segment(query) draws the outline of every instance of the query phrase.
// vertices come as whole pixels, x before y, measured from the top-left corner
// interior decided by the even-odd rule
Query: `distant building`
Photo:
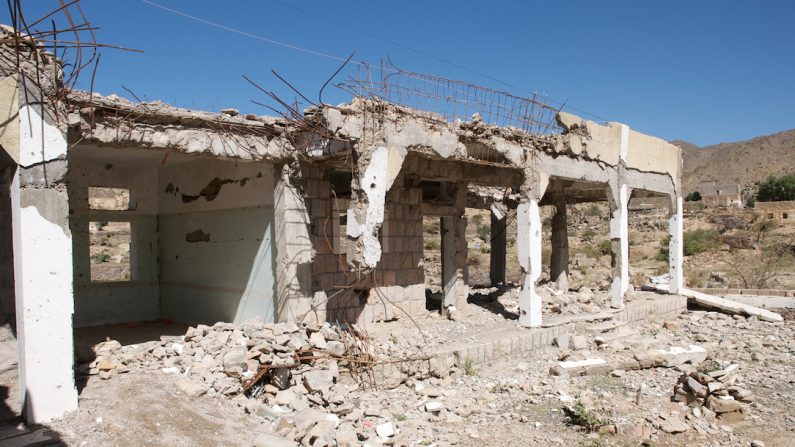
[[[737,205],[742,206],[742,201],[741,188],[739,184],[718,184],[715,180],[699,183],[696,190],[700,193],[702,202],[708,206],[726,206]]]
[[[782,221],[786,223],[791,223],[795,224],[795,201],[777,201],[773,202],[756,202],[755,209],[770,219],[774,219]]]

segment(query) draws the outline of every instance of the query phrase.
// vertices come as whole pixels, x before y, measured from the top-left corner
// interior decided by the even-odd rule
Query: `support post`
[[[612,186],[610,192],[611,218],[610,222],[612,281],[611,290],[611,308],[624,308],[624,295],[629,287],[629,256],[628,233],[628,203],[631,190],[626,184],[619,183],[615,190]]]
[[[498,216],[493,209],[490,214],[491,217],[490,228],[491,233],[490,238],[490,275],[491,285],[495,286],[499,284],[504,284],[506,280],[506,244],[507,238],[506,232],[507,228],[504,215]]]
[[[49,421],[77,408],[77,392],[74,379],[74,351],[72,321],[74,312],[72,235],[69,226],[69,203],[65,183],[67,168],[67,142],[64,129],[65,114],[51,107],[36,83],[21,73],[18,78],[18,147],[2,146],[19,165],[12,179],[11,194],[16,323],[19,352],[18,370],[23,416],[28,423],[41,423]],[[3,82],[2,101],[8,101],[8,77]]]
[[[309,211],[304,198],[296,183],[311,176],[302,171],[311,169],[311,167],[294,164],[285,164],[274,169],[275,182],[274,189],[274,236],[276,273],[275,278],[276,291],[275,296],[275,322],[297,322],[312,309],[313,299],[311,283],[312,277],[311,267],[314,257]],[[324,315],[325,307],[319,312]]]
[[[532,177],[526,179],[525,190],[526,198],[517,206],[517,241],[518,261],[523,273],[522,286],[519,296],[519,325],[526,327],[539,327],[542,322],[542,303],[541,298],[535,290],[535,286],[542,273],[542,226],[539,208],[539,204],[549,183],[549,175],[536,171]]]
[[[568,291],[569,285],[568,277],[569,269],[569,253],[567,223],[567,213],[565,197],[561,192],[555,196],[554,202],[555,212],[552,219],[551,228],[551,241],[552,247],[550,271],[550,279],[555,282],[558,290]]]
[[[683,269],[683,202],[682,197],[672,197],[672,208],[669,219],[669,232],[670,236],[669,249],[669,272],[671,277],[669,287],[669,292],[673,294],[678,294],[684,288]]]
[[[464,306],[468,292],[466,284],[467,275],[466,268],[466,241],[465,237],[466,219],[460,216],[443,216],[441,220],[442,248],[442,267],[443,295],[442,312],[450,316],[449,312],[451,307],[456,309]]]

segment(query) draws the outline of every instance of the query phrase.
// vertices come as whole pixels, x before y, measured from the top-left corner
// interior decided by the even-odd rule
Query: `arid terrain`
[[[792,175],[795,171],[795,129],[762,136],[745,141],[717,144],[701,148],[685,141],[673,141],[683,149],[684,167],[684,180],[685,193],[693,192],[700,181],[720,180],[725,183],[739,183],[745,191],[754,190],[755,186],[769,176]]]

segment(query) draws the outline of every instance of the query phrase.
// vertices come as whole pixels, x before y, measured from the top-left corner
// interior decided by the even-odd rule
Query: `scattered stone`
[[[187,377],[180,377],[175,383],[178,389],[182,392],[188,396],[192,398],[198,397],[206,393],[207,389],[203,386],[199,384]]]
[[[277,435],[271,434],[265,434],[257,436],[253,443],[254,447],[298,447],[299,444],[293,441]]]
[[[730,397],[726,398],[727,399],[717,397],[714,395],[710,395],[706,400],[706,407],[718,414],[727,413],[736,411],[740,411],[741,407],[739,402]]]
[[[304,374],[304,383],[307,389],[311,392],[321,391],[328,388],[334,381],[334,376],[332,372],[326,369],[315,369]]]
[[[393,437],[396,433],[393,424],[390,422],[386,422],[376,426],[376,433],[379,437],[383,439],[387,439]]]

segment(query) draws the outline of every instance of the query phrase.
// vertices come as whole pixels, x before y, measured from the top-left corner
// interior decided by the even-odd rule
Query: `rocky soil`
[[[774,324],[744,317],[694,310],[667,321],[637,326],[626,325],[611,331],[587,326],[576,336],[556,338],[555,344],[522,358],[506,358],[486,364],[428,363],[427,369],[388,368],[396,359],[421,359],[429,353],[422,339],[457,338],[449,332],[468,322],[427,318],[434,324],[423,324],[423,333],[405,321],[375,325],[357,334],[328,325],[314,326],[251,323],[238,327],[227,324],[190,328],[186,335],[124,347],[111,340],[96,346],[93,352],[80,349],[81,408],[49,426],[68,445],[313,445],[444,445],[591,445],[791,445],[795,423],[790,403],[795,396],[795,321]],[[487,313],[512,325],[510,317],[471,305],[472,320]],[[368,359],[378,364],[371,371],[364,362]]]

